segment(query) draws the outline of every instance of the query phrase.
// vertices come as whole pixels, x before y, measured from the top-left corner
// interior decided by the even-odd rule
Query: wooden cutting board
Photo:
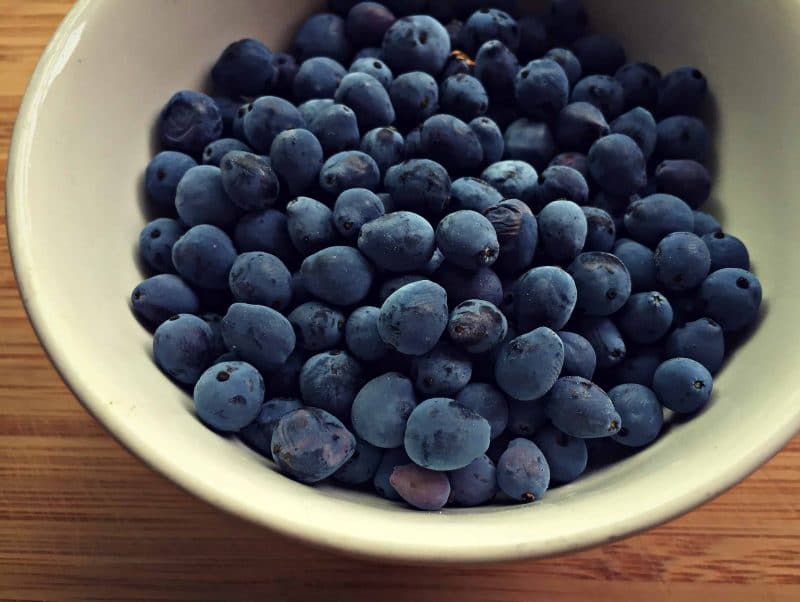
[[[0,235],[0,600],[260,600],[295,602],[312,600],[448,602],[597,600],[604,601],[720,600],[728,602],[799,601],[800,592],[800,437],[743,484],[701,509],[650,532],[605,547],[553,560],[485,566],[430,568],[377,565],[311,549],[224,514],[182,492],[120,448],[82,408],[60,380],[38,344],[21,305],[10,265],[3,211]],[[18,105],[31,72],[47,40],[72,4],[71,0],[0,0],[0,190],[4,190],[8,145]]]

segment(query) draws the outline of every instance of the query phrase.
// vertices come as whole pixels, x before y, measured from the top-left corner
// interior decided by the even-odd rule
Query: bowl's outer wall
[[[25,302],[38,333],[62,375],[91,412],[125,444],[148,463],[203,499],[247,518],[308,541],[361,554],[416,561],[498,560],[560,553],[621,537],[686,511],[732,485],[777,451],[799,427],[800,407],[794,368],[798,363],[800,273],[791,267],[800,218],[795,202],[795,159],[800,153],[800,128],[795,113],[800,67],[796,33],[800,25],[800,3],[788,0],[768,2],[595,0],[587,2],[596,29],[620,36],[635,59],[648,60],[665,69],[692,63],[707,73],[714,93],[709,114],[715,128],[718,177],[713,207],[728,230],[747,241],[766,292],[765,318],[747,345],[739,349],[715,385],[714,404],[694,420],[679,426],[635,458],[551,493],[534,505],[422,513],[365,494],[300,485],[276,473],[269,463],[234,440],[217,436],[195,420],[189,397],[169,382],[151,362],[151,336],[130,316],[128,294],[142,276],[135,260],[135,241],[145,218],[139,192],[142,171],[151,153],[151,130],[159,108],[175,89],[199,87],[219,51],[233,39],[254,35],[275,48],[285,48],[296,25],[318,3],[299,0],[138,0],[83,1],[70,14],[37,68],[17,123],[9,173],[9,228],[14,261]]]

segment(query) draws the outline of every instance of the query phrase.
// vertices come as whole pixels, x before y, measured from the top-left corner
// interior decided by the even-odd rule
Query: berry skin
[[[694,216],[690,207],[679,198],[661,193],[648,196],[633,202],[625,212],[624,220],[625,228],[630,238],[647,246],[655,247],[665,236],[674,232],[692,232],[694,224]]]
[[[615,244],[616,232],[616,226],[613,218],[605,211],[595,207],[585,206],[581,208],[586,218],[587,224],[587,234],[584,246],[585,251],[611,252]]]
[[[358,149],[360,141],[360,134],[356,115],[351,108],[341,104],[333,104],[319,112],[310,125],[311,132],[317,138],[325,156],[330,156],[346,150]]]
[[[580,62],[585,74],[600,74],[611,75],[624,65],[626,58],[624,49],[619,42],[607,36],[600,34],[592,34],[576,39],[572,45],[572,50]]]
[[[465,121],[469,121],[486,113],[489,102],[488,96],[481,82],[476,78],[466,74],[456,74],[448,77],[441,84],[439,97],[442,112],[453,115]]]
[[[224,190],[221,169],[210,165],[203,165],[189,169],[183,176],[176,189],[175,206],[180,219],[189,226],[195,226],[206,224],[223,228],[229,228],[237,221],[240,211]]]
[[[164,321],[156,330],[153,339],[153,356],[160,369],[177,382],[188,385],[193,385],[212,362],[213,340],[213,332],[206,322],[196,316],[189,314],[178,314]]]
[[[538,176],[536,170],[529,164],[523,161],[511,160],[504,160],[491,165],[483,171],[481,178],[494,188],[505,198],[524,200],[533,196],[536,190]]]
[[[383,51],[385,60],[394,73],[403,73],[411,71],[422,71],[436,76],[443,68],[451,50],[449,35],[446,29],[436,20],[426,15],[415,15],[398,19],[386,32],[383,38]]]
[[[338,347],[342,339],[345,327],[345,316],[339,311],[319,302],[311,301],[297,306],[287,317],[295,331],[297,348],[314,353]]]
[[[645,292],[632,295],[619,312],[616,322],[623,333],[630,341],[642,344],[654,343],[666,335],[673,323],[673,310],[667,298],[657,292]]]
[[[191,156],[199,156],[209,143],[221,137],[223,129],[223,124],[221,112],[212,98],[202,93],[186,90],[182,90],[172,96],[162,110],[159,119],[159,135],[161,144],[164,148],[184,153]]]
[[[708,234],[713,234],[722,230],[720,223],[712,216],[706,212],[694,210],[693,212],[694,222],[693,233],[702,237]]]
[[[492,164],[500,160],[504,154],[505,146],[503,135],[498,125],[492,119],[482,116],[476,118],[469,122],[469,126],[479,139],[483,153],[483,165]]]
[[[713,380],[708,370],[701,364],[692,359],[684,358],[673,358],[662,363],[655,372],[653,382],[653,389],[662,405],[678,413],[692,413],[704,407],[707,403],[711,395],[713,387]]]
[[[520,67],[516,55],[504,44],[498,40],[490,40],[482,45],[475,56],[475,77],[481,81],[493,102],[506,101],[514,101],[514,83],[515,77]]]
[[[283,398],[279,397],[265,401],[261,406],[254,420],[248,425],[239,431],[239,436],[249,445],[262,454],[270,457],[272,435],[275,427],[282,416],[302,407],[300,400],[293,398]]]
[[[323,148],[320,142],[312,132],[304,129],[291,129],[280,133],[275,138],[271,146],[270,155],[272,168],[285,185],[285,189],[293,196],[301,195],[316,186],[323,163]]]
[[[555,201],[562,201],[567,200],[579,205],[586,205],[589,195],[589,189],[586,180],[582,174],[576,170],[566,166],[548,166],[539,176],[533,197],[523,199],[530,205],[532,210],[537,213],[541,211],[549,204]]]
[[[334,481],[347,485],[353,486],[362,484],[372,480],[383,457],[383,451],[356,437],[356,448],[350,459],[337,470],[332,477]]]
[[[171,257],[172,249],[175,243],[185,232],[185,227],[177,220],[170,218],[157,218],[146,225],[140,233],[138,246],[139,256],[149,267],[160,273],[175,273],[176,271]]]
[[[551,481],[559,483],[568,483],[574,481],[585,471],[588,461],[588,453],[586,444],[584,440],[564,434],[552,425],[546,425],[535,433],[533,441],[543,453],[550,469]]]
[[[233,303],[222,321],[222,337],[227,348],[236,351],[241,358],[257,368],[268,372],[282,366],[295,347],[296,339],[292,326],[286,318],[278,312],[265,306],[240,303]]]
[[[574,202],[566,200],[557,200],[548,204],[542,209],[537,218],[541,248],[553,261],[559,264],[568,264],[578,256],[584,247],[588,228],[586,218],[581,208]]]
[[[447,295],[442,287],[432,282],[426,280],[406,285],[390,295],[382,305],[378,322],[378,332],[384,341],[399,352],[408,355],[423,355],[433,349],[446,328],[449,315],[447,304]]]
[[[597,361],[594,349],[589,342],[582,336],[572,332],[564,331],[558,331],[558,335],[564,345],[564,363],[560,376],[578,376],[586,379],[591,380],[595,370]]]
[[[434,231],[429,222],[417,214],[407,211],[399,211],[373,219],[362,226],[358,239],[358,249],[380,268],[394,272],[407,272],[422,268],[430,260],[435,248]]]
[[[497,464],[497,480],[500,490],[514,500],[529,503],[542,498],[550,483],[550,469],[543,453],[536,444],[526,439],[514,439],[509,444],[507,449],[500,457]]]
[[[578,81],[575,85],[570,96],[570,103],[584,102],[594,105],[603,113],[607,121],[612,121],[623,112],[625,103],[624,91],[620,83],[608,75],[589,75]]]
[[[214,226],[202,224],[191,228],[174,243],[172,250],[172,261],[179,275],[190,283],[205,289],[224,290],[228,288],[228,274],[237,257],[236,251],[229,237],[220,229]]]
[[[609,126],[601,110],[591,103],[579,101],[565,105],[558,114],[555,125],[556,140],[562,149],[586,153],[591,147],[594,142],[610,133]]]
[[[439,90],[436,80],[429,74],[421,71],[413,71],[397,76],[389,87],[390,98],[396,112],[397,119],[400,123],[416,125],[431,116],[438,110]]]
[[[493,385],[473,381],[467,385],[456,394],[455,401],[463,406],[476,412],[488,421],[491,428],[490,437],[493,439],[499,436],[505,431],[509,418],[508,401],[505,395]]]
[[[595,352],[598,368],[604,369],[614,366],[622,361],[626,355],[626,346],[619,330],[609,318],[589,318],[579,321],[575,326],[576,332],[588,340]]]
[[[711,188],[711,177],[705,166],[698,162],[690,159],[683,159],[679,160],[666,160],[659,164],[655,171],[656,184],[658,192],[673,195],[681,199],[694,209],[698,208],[708,199]]]
[[[573,52],[565,48],[560,48],[556,47],[549,50],[544,54],[544,58],[552,60],[559,64],[566,74],[570,88],[576,84],[580,79],[582,75],[582,67],[578,59]]]
[[[367,382],[358,392],[353,402],[351,410],[351,419],[355,433],[374,446],[387,449],[396,448],[403,445],[406,424],[417,403],[412,382],[400,373],[393,372],[384,374]]]
[[[345,337],[346,345],[351,354],[363,361],[374,361],[383,358],[390,348],[380,337],[377,326],[380,309],[376,307],[364,306],[353,311],[349,316],[345,325]]]
[[[637,107],[618,117],[611,123],[610,128],[611,133],[627,135],[637,143],[644,154],[645,158],[649,158],[653,153],[655,149],[657,138],[657,129],[656,122],[651,113],[642,107]]]
[[[380,464],[373,479],[373,483],[376,493],[381,497],[392,500],[398,500],[402,499],[390,482],[391,475],[396,467],[411,464],[411,462],[403,447],[385,450]]]
[[[384,215],[384,205],[376,195],[367,189],[359,188],[352,188],[341,193],[335,203],[333,212],[334,224],[344,239],[353,239],[357,237],[363,225]]]
[[[554,331],[545,327],[541,327],[516,338],[503,345],[495,364],[495,376],[498,386],[507,394],[516,399],[529,401],[541,398],[551,389],[563,366],[564,356],[564,345]]]
[[[241,151],[250,152],[251,150],[249,146],[237,139],[233,138],[221,138],[208,144],[205,148],[202,154],[203,164],[219,167],[222,157],[230,151]]]
[[[365,132],[373,128],[391,125],[395,119],[395,112],[386,88],[372,76],[365,73],[351,72],[343,78],[336,91],[335,98],[336,102],[350,107],[356,115],[357,120],[360,130]]]
[[[515,97],[521,109],[533,119],[547,120],[554,118],[568,102],[569,94],[569,81],[563,68],[556,62],[550,59],[545,58],[531,61],[517,73],[514,84],[515,88]]]
[[[683,114],[691,114],[697,111],[707,93],[707,82],[705,77],[698,69],[691,67],[680,67],[665,75],[659,82],[657,93],[657,109],[659,114],[665,116]]]
[[[477,506],[487,503],[494,498],[497,491],[496,476],[496,466],[488,456],[482,455],[465,467],[448,473],[451,489],[450,499],[454,505],[468,507]]]
[[[669,290],[690,290],[698,286],[708,274],[711,264],[711,257],[708,248],[702,239],[690,232],[674,232],[661,240],[655,250],[654,259],[656,270],[656,277],[663,287]]]
[[[306,124],[311,125],[316,117],[320,115],[323,111],[334,104],[335,104],[332,97],[330,98],[316,98],[304,102],[298,106],[298,111]]]
[[[265,386],[261,374],[252,366],[244,362],[235,361],[216,364],[207,369],[200,377],[195,385],[193,396],[197,416],[206,424],[219,431],[226,432],[237,432],[252,422],[257,416],[264,398]]]
[[[357,393],[365,383],[366,378],[363,370],[359,362],[345,352],[337,350],[333,350],[314,355],[306,361],[301,370],[299,380],[301,396],[305,404],[322,409],[340,418],[347,418],[350,414],[352,405]]]
[[[273,61],[273,53],[256,39],[242,39],[227,46],[211,70],[211,75],[216,89],[232,97],[250,96],[258,96],[270,90],[273,86],[278,74]]]
[[[412,506],[421,510],[438,510],[445,506],[451,495],[451,488],[447,475],[442,472],[437,472],[423,468],[414,464],[408,464],[395,467],[389,479],[392,486],[399,496]]]
[[[380,180],[380,170],[371,156],[359,151],[343,151],[332,156],[325,161],[319,175],[319,185],[326,193],[335,196],[350,188],[365,188],[371,190],[377,190]]]
[[[431,158],[450,170],[458,173],[479,168],[483,162],[483,150],[480,140],[471,127],[459,119],[451,115],[439,114],[425,120],[420,131],[421,139],[421,150],[424,156]]]
[[[450,193],[450,206],[455,210],[471,210],[483,213],[503,201],[503,196],[494,188],[481,179],[473,177],[462,177],[452,182]]]
[[[634,194],[646,184],[645,157],[636,142],[627,136],[620,134],[611,134],[596,141],[589,150],[588,157],[590,171],[592,176],[604,191],[614,195],[623,196]]]
[[[412,461],[419,466],[437,471],[457,470],[466,466],[488,450],[490,439],[490,424],[477,413],[447,398],[431,398],[422,402],[414,409],[409,417],[404,438],[404,447]]]
[[[290,412],[281,417],[273,432],[271,446],[272,457],[281,471],[304,483],[312,483],[320,481],[332,475],[353,456],[356,445],[355,438],[338,419],[327,412],[317,408],[302,408]]]
[[[296,107],[291,103],[281,98],[273,96],[264,96],[256,100],[248,106],[248,111],[245,115],[243,125],[248,144],[258,153],[267,153],[277,135],[284,131],[299,128],[305,128],[306,124]]]
[[[623,426],[613,439],[623,445],[633,447],[643,447],[653,442],[660,433],[663,423],[663,415],[662,408],[654,392],[650,389],[642,385],[629,383],[617,386],[610,390],[608,394],[615,408],[621,417]]]
[[[149,162],[145,172],[145,189],[148,199],[161,211],[173,213],[177,187],[183,176],[190,169],[197,166],[197,162],[189,155],[174,151],[161,151]]]
[[[493,267],[499,271],[507,273],[517,273],[527,268],[533,260],[538,244],[538,225],[535,217],[527,205],[520,200],[509,199],[500,202],[483,210],[484,215],[494,227],[499,242],[499,256]]]
[[[564,377],[557,380],[545,401],[547,405],[547,413],[556,428],[570,436],[586,439],[608,437],[618,433],[622,425],[620,416],[606,393],[595,384],[580,377]]]
[[[313,295],[322,300],[335,305],[344,306],[357,304],[365,298],[372,285],[374,270],[368,260],[355,248],[344,246],[330,246],[304,259],[300,270],[305,288]],[[347,286],[342,286],[342,282],[347,282]]]
[[[503,289],[501,281],[495,272],[490,268],[486,267],[473,271],[464,270],[446,263],[435,272],[434,278],[447,292],[448,299],[453,306],[470,299],[479,299],[490,302],[497,306],[501,304],[503,297]]]
[[[725,350],[724,334],[720,326],[710,318],[702,318],[695,321],[689,322],[677,327],[670,335],[666,342],[665,350],[668,358],[684,357],[697,361],[702,365],[712,374],[717,373],[722,366]]]
[[[354,60],[349,69],[349,73],[364,73],[374,78],[388,91],[393,79],[393,75],[390,69],[381,60],[374,58],[362,58]]]
[[[436,215],[442,212],[449,198],[451,181],[446,169],[437,162],[426,159],[411,159],[389,168],[384,179],[384,186],[390,194],[397,209],[406,210],[426,215]]]
[[[245,151],[233,150],[223,156],[220,165],[222,186],[229,199],[239,208],[246,211],[262,210],[271,207],[278,199],[280,188],[278,177],[271,167],[271,163],[259,156]]]
[[[720,325],[724,332],[733,332],[744,328],[754,322],[758,316],[762,297],[762,288],[760,282],[751,272],[737,268],[724,268],[711,273],[702,283],[699,290],[699,297],[704,314]]]
[[[529,162],[536,170],[543,170],[557,152],[556,142],[547,123],[534,121],[527,118],[520,118],[511,123],[507,128],[504,135],[505,143],[505,158]]]
[[[658,346],[633,349],[626,356],[622,362],[617,365],[615,371],[616,382],[621,383],[635,383],[648,387],[652,387],[654,372],[663,361],[662,352],[662,348]]]
[[[660,160],[673,159],[691,159],[701,163],[705,160],[710,143],[709,134],[703,122],[696,118],[684,115],[678,115],[661,120],[657,126],[657,142],[655,154]]]
[[[352,47],[345,33],[345,21],[338,15],[327,13],[319,13],[311,16],[301,25],[295,36],[293,43],[293,53],[296,59],[301,62],[313,57],[321,56],[331,58],[343,64],[347,64],[352,54]]]
[[[282,261],[273,255],[261,252],[250,252],[239,255],[231,268],[229,275],[229,285],[235,299],[240,302],[264,305],[281,311],[287,308],[291,300],[291,274]]]
[[[452,341],[470,353],[482,353],[488,351],[506,337],[507,329],[507,321],[503,313],[492,304],[483,300],[467,300],[456,306],[450,316],[448,327],[448,332]]]
[[[405,142],[402,135],[398,131],[392,127],[382,127],[370,130],[362,138],[360,144],[360,150],[372,157],[378,166],[382,177],[390,167],[398,163],[402,162],[405,156]]]
[[[327,206],[311,198],[301,196],[289,202],[286,207],[287,225],[288,235],[292,243],[300,254],[306,256],[334,244],[338,238],[338,234],[336,230],[332,211]]]
[[[719,231],[711,234],[702,235],[702,239],[709,251],[711,260],[710,273],[725,268],[737,268],[747,270],[750,268],[750,262],[748,250],[741,240],[731,235]]]
[[[131,295],[131,302],[134,313],[142,319],[152,324],[160,324],[172,316],[179,314],[196,314],[200,308],[200,301],[196,293],[178,276],[171,274],[160,274],[145,280],[135,287]]]
[[[442,219],[436,229],[436,245],[444,255],[446,260],[469,271],[493,264],[496,260],[499,253],[499,244],[495,230],[490,221],[478,212],[467,210],[461,210],[449,214]]]
[[[655,108],[657,96],[657,88],[661,78],[661,72],[655,67],[647,63],[640,62],[636,63],[629,63],[619,68],[614,76],[624,89],[625,107],[629,109],[639,106],[651,111]]]
[[[491,40],[498,40],[514,51],[518,48],[520,40],[520,31],[516,20],[504,11],[493,8],[485,8],[485,9],[473,12],[465,22],[458,35],[458,47],[470,56],[474,56],[482,44]]]
[[[468,384],[472,376],[472,364],[470,359],[463,351],[448,342],[439,342],[435,348],[426,354],[412,359],[410,375],[414,382],[416,388],[423,397],[454,395]]]
[[[522,401],[511,399],[509,401],[509,414],[508,431],[513,434],[528,437],[545,425],[548,421],[545,404],[537,402],[533,403],[526,401]]]
[[[352,7],[347,14],[345,24],[345,30],[348,38],[363,46],[377,46],[381,43],[385,33],[394,23],[396,19],[394,14],[382,4],[374,2],[359,2]]]
[[[520,277],[514,285],[513,290],[514,301],[513,314],[516,325],[525,333],[541,326],[545,326],[554,330],[560,330],[570,320],[577,300],[577,291],[575,283],[569,273],[555,266],[544,266],[531,269]]]
[[[576,307],[587,315],[602,316],[608,316],[614,314],[626,303],[631,293],[631,285],[630,276],[627,269],[620,259],[610,253],[588,252],[579,255],[567,270],[574,279],[577,292],[577,300]]]

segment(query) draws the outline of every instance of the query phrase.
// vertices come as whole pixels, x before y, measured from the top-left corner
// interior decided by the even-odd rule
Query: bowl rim
[[[95,410],[103,403],[80,374],[80,366],[65,350],[47,318],[47,311],[39,297],[32,293],[32,271],[34,267],[26,242],[26,221],[25,216],[26,178],[18,174],[28,165],[36,132],[35,117],[53,79],[71,52],[67,45],[74,31],[84,23],[98,4],[97,0],[78,0],[59,25],[38,61],[21,102],[12,135],[7,165],[6,208],[7,233],[12,267],[24,306],[39,342],[63,381],[85,409],[125,449],[156,472],[192,495],[228,513],[307,544],[360,557],[394,561],[439,563],[490,562],[547,557],[575,552],[621,539],[662,524],[686,513],[735,486],[782,449],[800,428],[800,415],[779,423],[758,448],[752,448],[735,463],[728,463],[702,486],[697,486],[671,498],[657,508],[647,508],[631,513],[622,519],[547,540],[518,545],[439,547],[436,542],[424,541],[401,544],[383,541],[376,533],[360,537],[351,532],[347,538],[341,538],[341,527],[289,517],[272,511],[266,504],[257,513],[242,507],[233,496],[213,490],[173,463],[157,448],[150,446],[137,433],[103,421]]]

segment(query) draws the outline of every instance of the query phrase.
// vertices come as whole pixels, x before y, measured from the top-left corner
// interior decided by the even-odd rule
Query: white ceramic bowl
[[[800,156],[800,123],[795,112],[800,92],[799,2],[792,0],[770,2],[587,0],[595,29],[619,36],[634,59],[649,60],[665,70],[684,64],[696,65],[708,75],[713,93],[717,178],[715,210],[726,228],[746,240],[765,291],[765,318],[751,339],[726,366],[716,384],[712,405],[696,419],[674,428],[649,449],[609,469],[553,491],[534,505],[417,512],[370,495],[328,487],[311,488],[282,477],[263,459],[234,440],[216,436],[194,419],[189,398],[164,377],[151,361],[151,337],[130,314],[127,297],[141,276],[135,263],[135,241],[145,220],[140,203],[139,179],[151,153],[151,132],[158,110],[175,89],[201,86],[211,63],[228,42],[246,36],[258,37],[274,48],[285,47],[296,25],[320,2],[301,0],[150,0],[124,1],[80,0],[58,30],[34,74],[15,129],[8,179],[8,225],[15,267],[25,303],[42,342],[65,380],[90,412],[141,459],[189,491],[223,509],[308,542],[369,556],[416,561],[497,560],[557,554],[620,538],[681,514],[734,485],[782,447],[800,426],[800,392],[794,371],[800,363],[798,308],[800,273],[794,264],[800,216],[796,203],[796,157]]]

